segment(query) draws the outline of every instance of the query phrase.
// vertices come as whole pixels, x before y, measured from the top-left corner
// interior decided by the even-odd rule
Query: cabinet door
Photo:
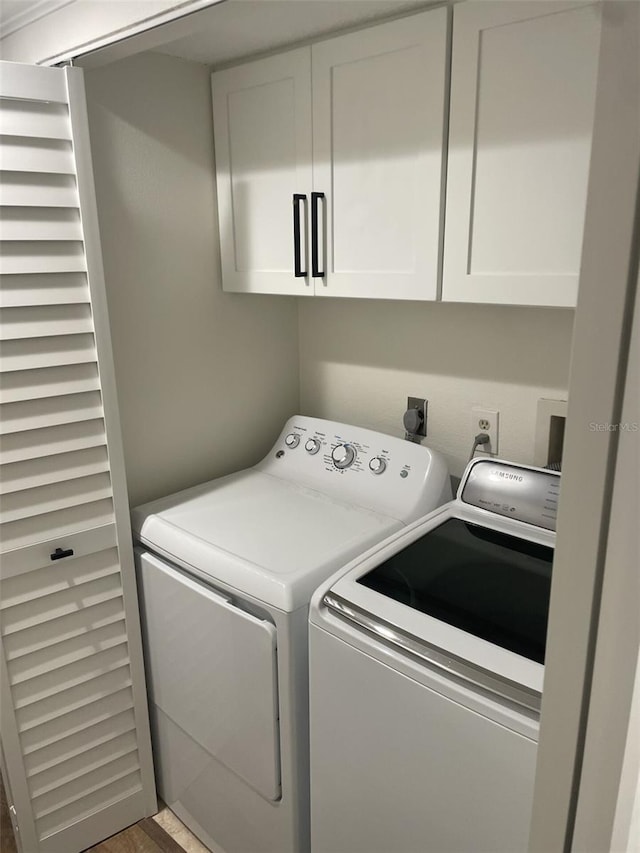
[[[72,853],[86,848],[156,810],[156,804],[133,559],[90,160],[82,71],[2,63],[0,78],[0,150],[3,168],[0,183],[1,256],[0,368],[0,552],[0,657],[1,729],[4,761],[23,853]]]
[[[313,98],[314,190],[325,194],[323,207],[326,220],[319,226],[325,275],[316,279],[315,295],[430,300],[437,299],[441,242],[443,147],[446,102],[449,11],[441,8],[322,42],[312,47]]]
[[[305,48],[212,74],[215,150],[223,284],[223,290],[252,293],[310,294],[313,289],[308,275],[294,276],[294,193],[306,197],[299,201],[300,272],[307,272],[306,222],[311,184],[311,157],[310,50]]]
[[[600,4],[583,5],[546,2],[468,2],[454,7],[453,49],[443,288],[443,300],[573,307],[576,302],[594,110],[600,27]]]

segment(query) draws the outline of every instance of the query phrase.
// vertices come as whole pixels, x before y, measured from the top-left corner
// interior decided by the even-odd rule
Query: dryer
[[[134,509],[133,526],[139,544],[136,550],[157,783],[160,796],[209,848],[230,853],[304,853],[309,847],[308,670],[308,604],[314,589],[338,568],[374,544],[450,499],[450,478],[443,457],[428,448],[365,429],[297,415],[288,421],[271,452],[256,466]]]
[[[526,853],[532,805],[550,587],[560,477],[558,473],[490,459],[476,459],[467,467],[455,500],[377,544],[323,584],[313,597],[310,611],[311,853]]]

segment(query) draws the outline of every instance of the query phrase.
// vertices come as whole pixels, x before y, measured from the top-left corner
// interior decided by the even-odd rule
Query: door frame
[[[631,548],[620,561],[607,560],[607,548],[618,545],[626,512],[633,514],[632,471],[616,470],[616,459],[623,450],[619,425],[623,420],[626,378],[638,276],[640,143],[640,82],[638,59],[640,48],[640,5],[619,0],[605,0],[591,163],[578,302],[575,318],[562,488],[551,598],[540,737],[529,853],[609,849],[618,801],[634,795],[635,784],[627,792],[620,789],[635,667],[632,654],[616,659],[614,671],[593,667],[606,642],[619,631],[621,614],[614,614],[614,625],[603,596],[612,583],[620,585],[628,596],[627,613],[637,607],[632,585],[638,568],[630,572]],[[598,712],[608,726],[594,735],[592,728]],[[603,714],[603,691],[615,690],[616,703],[609,701]],[[598,809],[588,809],[586,804],[598,801]],[[621,727],[622,741],[614,728]]]

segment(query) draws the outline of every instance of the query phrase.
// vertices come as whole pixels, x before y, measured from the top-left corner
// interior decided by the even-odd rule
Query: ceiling
[[[4,25],[12,19],[17,14],[22,10],[24,4],[23,4],[22,0],[3,0],[0,3],[0,24]],[[36,4],[30,3],[31,7]]]
[[[226,0],[220,4],[191,15],[192,32],[165,44],[155,46],[154,51],[217,67],[248,57],[320,37],[326,34],[381,18],[431,5],[435,0]]]
[[[4,38],[18,29],[50,13],[56,9],[69,4],[72,0],[0,0],[0,26]]]

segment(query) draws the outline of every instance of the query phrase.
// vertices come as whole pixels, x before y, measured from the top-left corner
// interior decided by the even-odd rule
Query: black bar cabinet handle
[[[320,202],[325,198],[325,194],[320,192],[312,192],[311,197],[311,221],[312,243],[312,277],[316,278],[325,276],[324,271],[320,269],[319,262],[319,235],[318,231],[319,225],[318,207]]]
[[[295,193],[293,196],[293,227],[294,249],[294,277],[307,277],[307,270],[302,268],[301,243],[301,223],[300,206],[302,202],[306,202],[306,195]]]
[[[57,547],[53,553],[51,553],[50,557],[52,561],[58,560],[67,557],[72,556],[74,553],[73,549],[64,549]]]

